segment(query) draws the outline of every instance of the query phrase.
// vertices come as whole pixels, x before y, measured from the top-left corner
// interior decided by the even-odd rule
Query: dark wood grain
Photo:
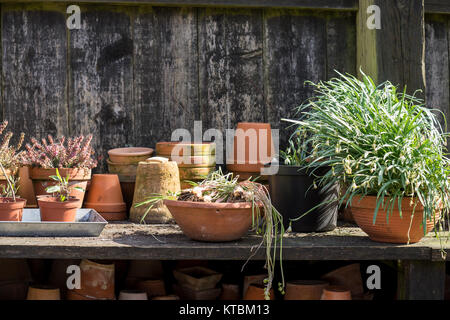
[[[70,131],[72,135],[93,133],[93,146],[98,156],[102,157],[97,170],[106,171],[107,149],[126,146],[133,142],[130,138],[131,128],[131,116],[133,112],[132,91],[133,76],[132,71],[133,41],[131,37],[131,24],[129,16],[125,13],[115,12],[113,8],[104,7],[100,10],[91,10],[83,12],[81,29],[70,31],[70,45],[69,49],[70,65],[69,73],[70,77],[69,96],[70,124]]]
[[[137,13],[133,21],[134,57],[134,81],[133,129],[128,135],[134,135],[135,144],[141,146],[153,146],[159,141],[170,141],[173,130],[184,127],[193,133],[194,120],[200,120],[200,114],[198,100],[198,70],[196,9],[188,8],[148,8]]]
[[[36,10],[25,5],[2,5],[2,81],[3,93],[2,97],[3,117],[9,121],[8,128],[18,134],[22,131],[26,133],[28,139],[33,136],[38,138],[45,137],[49,134],[56,136],[68,134],[68,123],[67,100],[66,94],[67,82],[66,72],[67,68],[67,48],[65,18],[62,7],[55,7],[49,8],[43,5]]]

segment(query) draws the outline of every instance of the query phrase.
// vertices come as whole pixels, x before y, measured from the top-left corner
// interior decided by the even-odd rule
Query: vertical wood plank
[[[132,92],[133,79],[132,64],[133,42],[131,38],[131,24],[129,15],[103,6],[100,11],[95,7],[88,7],[88,11],[82,12],[81,29],[70,31],[70,80],[69,95],[70,117],[70,131],[72,135],[93,133],[94,137],[93,143],[97,156],[101,157],[97,171],[106,171],[107,149],[126,146],[131,143],[130,136],[134,130],[131,126],[131,115],[133,111]]]
[[[379,83],[389,79],[394,85],[407,86],[407,92],[412,93],[418,89],[425,90],[425,67],[424,54],[425,50],[424,9],[423,0],[359,0],[359,6],[357,28],[357,69],[361,66],[364,72],[372,77]],[[369,16],[366,9],[371,5],[376,5],[380,7],[381,29],[369,29],[366,23]]]
[[[196,8],[160,8],[142,7],[133,20],[134,56],[134,140],[137,146],[153,146],[159,141],[169,141],[173,130],[180,128],[188,129],[192,135],[194,120],[200,120],[200,113],[198,103],[198,68],[196,14]]]
[[[331,14],[327,16],[327,80],[337,75],[335,70],[341,73],[349,73],[355,75],[358,71],[356,68],[356,18],[355,14],[350,12],[346,13],[343,12],[339,14]]]
[[[56,136],[68,134],[66,86],[67,48],[65,18],[63,6],[48,7],[43,5],[32,5],[34,6],[2,4],[2,52],[3,106],[4,118],[9,121],[9,128],[16,134],[23,131],[27,135],[26,140],[33,136],[38,138],[45,137],[49,134]]]
[[[266,117],[263,96],[262,35],[262,10],[234,9],[222,9],[208,8],[199,10],[199,54],[200,100],[203,124],[205,128],[216,128],[222,130],[228,128],[235,128],[237,123],[242,121],[257,122],[264,122]]]
[[[450,114],[449,105],[450,94],[449,90],[449,56],[448,29],[447,18],[438,16],[427,16],[426,25],[426,53],[425,57],[426,65],[426,103],[429,108],[437,109],[441,111],[448,123]],[[437,113],[442,127],[446,131],[444,118],[441,113]]]
[[[327,66],[326,60],[327,46],[326,18],[319,16],[308,16],[294,10],[282,10],[268,9],[266,13],[264,23],[265,27],[264,46],[264,72],[266,91],[266,101],[268,112],[268,119],[273,128],[280,129],[280,150],[284,149],[293,130],[289,123],[281,122],[280,118],[293,118],[295,113],[294,108],[298,106],[314,93],[312,87],[305,83],[306,79],[315,82],[326,78]]]

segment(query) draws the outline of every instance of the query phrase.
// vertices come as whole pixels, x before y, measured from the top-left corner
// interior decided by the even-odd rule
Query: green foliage
[[[55,185],[47,187],[46,190],[47,193],[51,193],[55,196],[58,197],[60,202],[68,201],[70,197],[70,193],[72,189],[81,190],[79,191],[83,191],[85,190],[79,187],[72,187],[69,181],[69,174],[65,177],[61,176],[58,169],[56,169],[56,176],[54,175],[48,177],[57,182]]]
[[[16,200],[16,195],[18,191],[19,187],[18,183],[20,178],[17,177],[17,178],[12,175],[9,175],[6,171],[1,163],[0,164],[0,168],[2,173],[5,177],[7,182],[6,186],[1,185],[0,187],[0,191],[1,197],[12,198],[15,202]]]
[[[308,138],[306,142],[312,146],[312,162],[305,166],[313,170],[322,165],[329,166],[329,170],[318,179],[319,183],[324,186],[329,186],[337,182],[345,187],[340,202],[350,204],[354,196],[377,195],[377,205],[373,217],[374,221],[381,206],[387,213],[386,220],[392,212],[395,202],[399,204],[401,216],[401,200],[406,197],[411,198],[410,205],[421,203],[424,207],[424,221],[434,219],[435,212],[442,209],[442,215],[448,217],[449,201],[449,160],[446,155],[444,146],[447,134],[443,134],[433,110],[427,109],[422,100],[399,91],[388,81],[377,86],[370,77],[363,74],[362,82],[352,75],[343,75],[339,73],[339,77],[325,82],[309,83],[315,87],[316,95],[298,108],[299,119],[294,120],[282,119],[298,125],[298,130],[307,132]]]
[[[296,130],[289,140],[289,145],[286,149],[286,151],[280,151],[280,155],[283,160],[285,165],[302,166],[306,164],[309,156],[308,147],[305,141],[305,131]]]

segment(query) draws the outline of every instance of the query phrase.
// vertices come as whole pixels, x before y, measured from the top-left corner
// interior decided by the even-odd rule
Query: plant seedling
[[[46,188],[46,192],[49,193],[56,194],[56,197],[60,199],[58,200],[61,202],[68,201],[70,197],[70,193],[72,189],[75,189],[80,191],[84,191],[84,189],[80,187],[71,187],[70,185],[69,178],[69,174],[67,174],[66,178],[61,176],[58,169],[56,169],[56,175],[53,175],[49,176],[52,180],[57,181],[57,184]]]
[[[1,163],[0,164],[0,168],[2,172],[6,179],[7,183],[6,187],[2,185],[1,187],[0,185],[1,191],[1,196],[4,197],[9,198],[13,198],[13,201],[16,202],[16,194],[19,188],[18,184],[19,178],[17,178],[17,179],[12,176],[7,174],[6,171]]]

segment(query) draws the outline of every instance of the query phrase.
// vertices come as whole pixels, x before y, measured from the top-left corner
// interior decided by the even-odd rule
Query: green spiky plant
[[[220,169],[210,174],[205,180],[198,183],[192,182],[192,188],[175,193],[170,192],[166,195],[156,194],[152,194],[143,201],[135,205],[136,207],[143,206],[148,206],[141,221],[144,221],[146,215],[154,205],[165,199],[185,201],[218,202],[252,202],[252,228],[258,235],[262,235],[262,239],[257,248],[265,247],[266,255],[266,260],[265,267],[268,272],[268,276],[265,280],[265,298],[270,300],[270,291],[274,277],[276,264],[277,252],[279,248],[279,261],[281,273],[281,280],[278,284],[278,289],[283,295],[285,285],[282,261],[282,241],[284,233],[284,229],[281,215],[272,205],[268,191],[266,187],[254,181],[248,180],[241,182],[238,181],[238,177],[233,177],[232,173],[224,174]],[[251,259],[257,250],[252,253],[247,261]],[[260,209],[260,204],[262,204],[262,209]],[[262,210],[262,216],[260,210]]]
[[[307,142],[312,146],[312,162],[305,166],[313,170],[319,166],[327,165],[330,169],[318,179],[320,185],[328,186],[339,182],[344,188],[340,202],[349,205],[354,196],[362,197],[372,195],[378,197],[373,217],[374,224],[380,207],[386,210],[386,220],[390,216],[397,201],[400,215],[402,198],[411,198],[411,203],[422,204],[424,208],[423,223],[435,219],[435,212],[441,209],[441,216],[447,219],[450,206],[449,161],[446,153],[445,142],[448,134],[444,134],[435,114],[435,110],[427,109],[421,99],[397,90],[396,86],[387,81],[377,86],[369,76],[362,73],[362,81],[351,75],[340,74],[337,78],[310,84],[315,87],[315,95],[309,100],[298,108],[299,119],[282,119],[297,124],[299,133],[308,136]]]
[[[84,192],[84,189],[79,187],[73,187],[70,185],[69,178],[69,174],[67,174],[66,178],[61,176],[58,169],[56,169],[56,175],[52,175],[48,177],[57,182],[55,185],[47,187],[46,190],[47,193],[51,193],[58,198],[60,202],[68,201],[70,197],[70,193],[72,189],[75,189]]]

